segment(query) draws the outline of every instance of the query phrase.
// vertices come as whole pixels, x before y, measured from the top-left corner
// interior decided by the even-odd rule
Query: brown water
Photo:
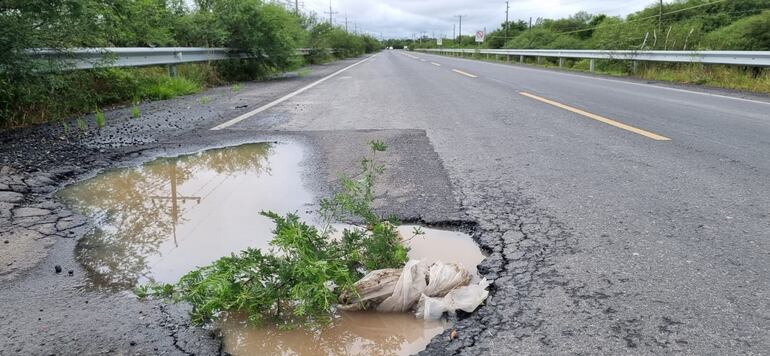
[[[412,314],[398,313],[349,312],[342,312],[332,323],[320,330],[312,331],[301,329],[286,331],[279,330],[275,327],[251,327],[245,324],[243,316],[236,316],[224,320],[220,326],[223,331],[225,351],[234,355],[408,355],[416,353],[424,349],[432,337],[441,333],[447,324],[443,321],[426,321],[415,318]]]
[[[173,158],[158,159],[138,167],[113,170],[68,187],[59,193],[63,200],[95,222],[96,229],[79,241],[75,254],[88,272],[91,287],[128,288],[149,282],[173,282],[192,269],[248,247],[268,249],[273,223],[257,213],[263,209],[282,213],[297,212],[303,218],[313,222],[314,216],[308,211],[315,198],[302,184],[300,164],[304,157],[302,148],[296,145],[258,143],[205,151]],[[412,354],[424,349],[432,337],[442,332],[446,326],[445,321],[422,321],[409,314],[350,312],[338,314],[330,325],[315,331],[302,330],[282,331],[272,327],[255,328],[247,325],[241,316],[235,315],[219,323],[225,342],[225,350],[236,355],[290,354],[309,355],[343,354],[348,355],[391,355]],[[476,275],[476,266],[483,258],[479,248],[468,235],[457,232],[423,228],[426,234],[416,236],[408,240],[410,258],[428,261],[460,262]],[[406,239],[411,237],[414,226],[400,226],[400,232]]]
[[[59,194],[65,201],[96,222],[97,229],[79,242],[76,252],[77,258],[86,268],[94,287],[131,287],[149,282],[172,282],[196,267],[205,265],[225,255],[251,247],[267,249],[273,226],[270,220],[257,213],[262,210],[272,210],[279,213],[299,212],[302,217],[315,198],[302,184],[300,163],[304,157],[301,147],[295,145],[259,143],[206,151],[174,158],[161,158],[138,167],[109,171],[65,189]]]

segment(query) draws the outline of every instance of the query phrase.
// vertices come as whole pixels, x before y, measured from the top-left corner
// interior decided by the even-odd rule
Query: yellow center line
[[[431,62],[431,64],[435,66],[439,66],[440,68],[441,64],[435,62]]]
[[[644,130],[607,118],[594,114],[560,103],[524,92],[519,92],[519,94],[557,107],[607,124],[615,127],[641,135],[654,140],[663,141],[668,141],[672,139]]]
[[[452,71],[457,73],[463,75],[473,78],[477,78],[477,76],[457,69],[452,69]]]

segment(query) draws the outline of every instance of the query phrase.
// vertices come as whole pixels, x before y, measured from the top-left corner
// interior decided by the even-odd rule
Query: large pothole
[[[299,145],[256,143],[215,149],[173,158],[161,158],[137,167],[112,170],[64,189],[59,194],[64,201],[93,221],[96,228],[77,243],[76,256],[88,272],[90,288],[107,288],[125,290],[149,282],[172,283],[187,272],[222,257],[249,247],[268,250],[273,222],[257,213],[262,210],[270,210],[281,214],[293,212],[310,221],[314,220],[312,208],[315,197],[302,183],[303,148]],[[363,312],[338,313],[329,325],[315,330],[279,330],[273,327],[255,327],[248,325],[240,315],[234,313],[218,324],[228,352],[235,354],[408,354],[424,349],[432,337],[442,332],[447,325],[446,321],[422,321],[409,314],[390,314]],[[471,237],[459,232],[423,228],[426,233],[409,240],[410,258],[431,261],[459,262],[474,270],[484,257]],[[402,235],[409,236],[413,226],[401,226]]]

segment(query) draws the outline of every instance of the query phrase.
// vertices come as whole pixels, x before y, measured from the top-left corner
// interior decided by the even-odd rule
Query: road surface
[[[388,143],[388,169],[378,193],[380,208],[408,220],[471,227],[488,256],[479,269],[494,282],[488,304],[457,322],[457,337],[449,341],[449,331],[433,340],[426,354],[770,354],[770,100],[762,96],[637,81],[401,51],[385,51],[374,56],[313,67],[310,75],[249,84],[236,94],[222,87],[196,96],[142,105],[142,118],[129,120],[128,108],[106,112],[109,126],[76,142],[58,140],[57,125],[1,135],[0,162],[25,172],[25,184],[33,189],[23,202],[0,203],[0,233],[7,242],[0,246],[13,265],[0,271],[0,302],[7,307],[1,317],[0,354],[22,354],[124,352],[142,354],[209,354],[221,348],[211,335],[186,323],[183,309],[112,292],[82,290],[84,272],[73,258],[74,240],[55,236],[82,236],[84,227],[56,231],[61,221],[73,225],[73,218],[46,194],[74,177],[85,177],[99,169],[144,161],[151,157],[252,140],[298,140],[314,148],[309,179],[320,191],[334,185],[336,172],[353,170],[367,140],[382,139]],[[73,277],[52,273],[55,263],[73,270]],[[37,210],[23,210],[40,216],[19,217],[20,206],[34,203]],[[7,179],[14,171],[0,167],[0,178]],[[51,234],[39,227],[55,223]]]
[[[226,129],[295,131],[424,129],[453,183],[457,197],[469,219],[479,222],[501,268],[489,306],[461,324],[465,352],[567,353],[678,352],[701,354],[770,353],[770,101],[744,98],[734,93],[716,93],[624,80],[401,51],[387,51],[258,114],[234,123]],[[431,351],[462,346],[435,342]]]

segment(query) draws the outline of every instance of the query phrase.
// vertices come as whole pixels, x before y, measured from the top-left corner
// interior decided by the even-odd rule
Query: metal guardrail
[[[64,69],[89,69],[99,67],[131,67],[161,65],[173,65],[189,63],[222,60],[242,58],[250,58],[251,56],[233,49],[225,48],[164,47],[158,48],[138,47],[113,47],[109,48],[80,48],[64,50],[42,49],[31,49],[26,52],[34,59],[59,63],[64,62]],[[297,55],[308,55],[313,49],[297,49]],[[332,49],[329,53],[335,53]]]
[[[523,62],[525,57],[539,57],[587,59],[591,60],[591,69],[594,69],[594,60],[601,59],[685,63],[719,64],[764,67],[770,67],[770,51],[645,51],[623,50],[545,50],[535,49],[531,50],[519,49],[416,49],[416,51],[463,55],[468,54],[482,54],[500,56],[519,56],[519,61]],[[563,65],[563,60],[560,60],[560,65]]]

